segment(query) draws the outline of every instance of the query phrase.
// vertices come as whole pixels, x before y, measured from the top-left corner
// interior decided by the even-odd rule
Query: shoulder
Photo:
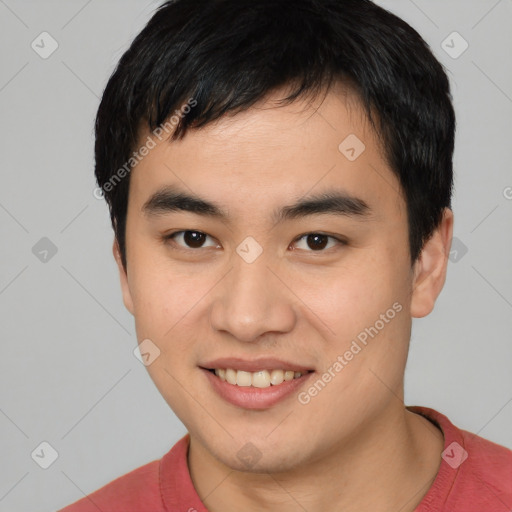
[[[463,445],[467,453],[467,464],[465,473],[468,485],[473,480],[500,495],[507,496],[510,503],[512,506],[512,450],[469,432],[461,430]]]
[[[196,493],[189,475],[187,463],[187,456],[189,437],[188,432],[160,459],[148,463],[114,480],[103,487],[57,512],[122,512],[163,512],[178,508],[175,504],[181,505],[188,504],[197,504],[196,509],[201,511],[201,503]]]
[[[428,408],[415,406],[407,408],[425,417],[442,430],[445,441],[438,473],[429,491],[415,512],[423,512],[453,510],[463,510],[467,512],[496,512],[510,508],[512,504],[512,450],[453,425],[447,417],[437,411]]]
[[[59,512],[96,512],[100,510],[107,512],[126,512],[130,511],[145,512],[156,512],[164,510],[160,496],[159,483],[159,472],[160,460],[154,460],[119,477],[97,490],[72,504],[60,510]]]

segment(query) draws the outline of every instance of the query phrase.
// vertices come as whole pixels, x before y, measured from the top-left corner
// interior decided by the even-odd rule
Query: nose
[[[291,331],[296,323],[296,314],[293,307],[293,295],[284,283],[282,277],[278,277],[279,272],[270,267],[262,254],[255,262],[248,263],[241,258],[235,258],[234,264],[231,270],[216,288],[210,312],[212,327],[217,330],[227,332],[240,342],[253,342],[270,333],[274,336]]]

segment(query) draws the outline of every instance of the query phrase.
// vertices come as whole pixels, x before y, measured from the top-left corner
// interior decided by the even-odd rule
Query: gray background
[[[104,86],[120,56],[160,2],[152,1],[40,1],[0,0],[0,40],[1,44],[0,99],[1,182],[0,195],[0,307],[2,334],[2,356],[0,360],[0,511],[51,511],[66,505],[136,467],[160,457],[186,432],[159,394],[142,365],[131,353],[137,344],[132,316],[123,307],[111,246],[113,236],[105,203],[93,197],[93,120]],[[402,17],[420,32],[449,71],[458,119],[455,160],[456,188],[454,199],[456,250],[451,256],[447,281],[434,312],[427,318],[414,321],[410,356],[406,374],[406,404],[434,407],[460,427],[512,448],[512,268],[512,187],[512,68],[509,54],[512,48],[512,0],[390,0],[378,2]],[[40,468],[30,455],[45,440],[58,452],[58,459],[47,469]],[[441,44],[455,30],[469,43],[469,48],[457,58],[450,57]],[[60,46],[45,60],[30,46],[46,30]],[[462,50],[461,40],[448,38],[452,53]],[[48,244],[46,236],[57,248],[56,254],[42,252]]]

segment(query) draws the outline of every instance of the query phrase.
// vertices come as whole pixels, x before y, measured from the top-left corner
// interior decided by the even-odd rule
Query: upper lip
[[[268,357],[249,360],[246,359],[232,358],[220,358],[198,365],[206,369],[233,369],[251,372],[256,372],[262,370],[272,370],[276,369],[289,370],[300,372],[313,371],[312,368],[292,362],[274,358],[268,358]]]

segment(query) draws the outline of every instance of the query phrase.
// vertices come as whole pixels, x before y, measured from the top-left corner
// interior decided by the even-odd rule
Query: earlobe
[[[430,238],[425,244],[419,257],[414,266],[414,276],[412,285],[411,314],[412,317],[420,318],[428,315],[434,308],[435,302],[443,287],[445,282],[447,266],[453,231],[453,213],[450,208],[445,208],[441,222]]]
[[[119,246],[116,238],[114,238],[113,248],[112,248],[114,257],[118,267],[123,301],[126,308],[133,316],[134,313],[133,302],[128,282],[127,272],[124,268],[121,257]]]

